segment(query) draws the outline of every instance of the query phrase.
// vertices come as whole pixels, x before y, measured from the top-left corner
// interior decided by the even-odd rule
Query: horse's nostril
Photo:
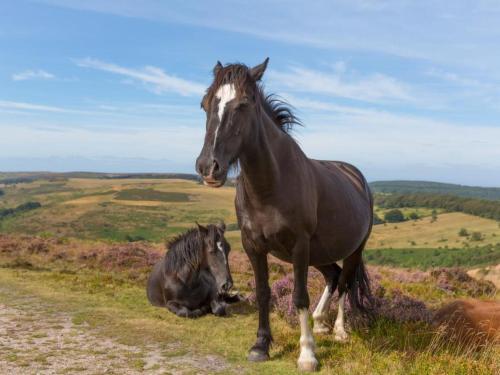
[[[217,160],[214,159],[213,164],[213,169],[212,167],[213,172],[217,172],[219,169],[219,165],[217,161]]]

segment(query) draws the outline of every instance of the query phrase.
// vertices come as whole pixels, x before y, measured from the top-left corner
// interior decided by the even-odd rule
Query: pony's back
[[[156,263],[149,277],[147,284],[147,296],[150,303],[154,306],[164,307],[166,303],[164,292],[164,274],[163,270],[165,259],[163,258]]]

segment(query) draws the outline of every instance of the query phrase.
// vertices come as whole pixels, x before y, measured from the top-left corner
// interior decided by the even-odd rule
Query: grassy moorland
[[[260,365],[245,362],[246,352],[255,337],[256,309],[252,301],[252,273],[248,261],[242,251],[233,204],[234,188],[208,189],[195,181],[140,178],[68,178],[60,179],[43,179],[1,186],[0,209],[13,209],[29,202],[39,202],[41,207],[13,212],[0,219],[0,306],[29,310],[31,306],[47,306],[50,311],[70,317],[71,323],[88,334],[84,337],[103,337],[134,348],[134,355],[124,358],[130,371],[149,371],[151,344],[162,358],[169,358],[183,368],[196,373],[184,360],[213,355],[224,364],[208,372],[276,374],[295,373],[299,334],[290,300],[289,266],[277,261],[271,261],[274,302],[272,321],[275,342],[272,349],[272,361]],[[370,267],[377,299],[377,317],[369,327],[351,324],[352,338],[347,344],[335,343],[331,335],[317,337],[317,351],[322,373],[379,374],[492,374],[500,371],[500,352],[493,346],[464,348],[445,340],[430,320],[433,311],[456,297],[494,298],[495,290],[491,284],[473,279],[461,270],[411,271],[390,267],[426,268],[459,265],[477,269],[498,263],[500,227],[495,221],[465,214],[438,212],[437,219],[432,219],[430,209],[424,207],[407,210],[404,214],[417,210],[421,219],[375,226],[366,256],[369,263],[383,265]],[[249,301],[234,307],[230,316],[224,319],[209,316],[193,321],[178,318],[164,310],[149,306],[144,291],[145,280],[152,265],[164,251],[164,241],[192,226],[195,221],[206,223],[221,219],[228,224],[227,236],[233,247],[230,261],[236,289],[251,297]],[[19,369],[25,366],[32,372],[41,371],[63,352],[41,353],[36,350],[18,350],[2,346],[0,350],[0,359]],[[311,270],[310,285],[312,306],[318,301],[323,285],[320,275]],[[26,340],[35,344],[47,333],[34,330]],[[101,354],[88,352],[89,361],[99,361]],[[25,317],[39,320],[39,314]],[[277,290],[277,284],[285,286],[285,290]],[[160,361],[152,367],[160,371]]]
[[[145,355],[153,344],[165,356],[192,355],[201,356],[211,354],[224,359],[226,365],[221,372],[234,373],[284,374],[295,373],[295,363],[298,353],[299,330],[288,307],[291,301],[289,292],[284,302],[277,302],[272,313],[272,323],[275,342],[271,351],[272,361],[260,364],[250,364],[245,361],[246,353],[254,338],[257,323],[255,305],[245,302],[232,308],[228,318],[205,317],[195,320],[181,319],[162,309],[150,307],[145,296],[144,285],[151,264],[159,258],[162,248],[144,243],[106,244],[84,240],[68,240],[10,236],[2,235],[0,239],[0,305],[17,306],[19,300],[34,304],[50,306],[52,310],[71,316],[72,322],[81,326],[83,331],[111,339],[120,344],[132,346]],[[378,318],[368,327],[351,328],[352,338],[348,343],[340,344],[333,341],[332,335],[317,336],[317,351],[322,373],[379,374],[443,374],[493,374],[500,368],[498,348],[489,345],[472,350],[449,342],[429,322],[428,318],[434,309],[457,297],[491,298],[494,290],[490,284],[465,278],[454,279],[453,273],[435,275],[423,272],[414,272],[373,267],[369,269],[373,277],[376,295],[381,302]],[[247,260],[241,252],[233,252],[230,259],[237,289],[251,296],[251,271]],[[30,365],[31,352],[0,351],[0,361],[7,356],[13,365]],[[310,292],[313,305],[318,301],[323,285],[321,278],[317,272],[311,272]],[[274,260],[271,264],[273,281],[286,279],[291,267]],[[146,365],[144,359],[133,357],[131,365],[140,370]],[[49,366],[51,356],[64,354],[64,347],[62,352],[45,354],[44,363]],[[34,340],[47,333],[37,331],[32,333]],[[100,359],[99,354],[93,353],[94,361]]]

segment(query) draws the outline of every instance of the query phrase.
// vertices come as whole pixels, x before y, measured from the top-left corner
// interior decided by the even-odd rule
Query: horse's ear
[[[205,227],[201,225],[197,222],[195,222],[197,226],[198,231],[203,234],[204,234],[208,233],[208,229]]]
[[[221,230],[223,232],[225,232],[226,228],[226,226],[224,222],[222,221],[221,221],[216,224],[217,228]]]
[[[218,73],[223,67],[220,61],[217,61],[216,65],[214,66],[213,71],[214,76],[217,76]]]
[[[264,62],[250,69],[250,74],[255,81],[260,81],[267,67],[268,61],[269,63],[269,58],[266,58]]]

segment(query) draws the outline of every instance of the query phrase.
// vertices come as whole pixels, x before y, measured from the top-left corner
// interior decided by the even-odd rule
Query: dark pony
[[[175,238],[167,244],[168,250],[164,258],[155,265],[148,280],[147,289],[147,295],[150,303],[156,306],[165,307],[177,315],[182,317],[195,318],[211,312],[218,316],[226,314],[226,303],[236,302],[240,297],[229,296],[228,293],[233,284],[228,262],[230,246],[224,237],[225,224],[204,226],[200,225]]]
[[[313,266],[323,274],[327,285],[313,315],[315,334],[329,332],[326,319],[333,292],[339,290],[339,309],[334,327],[335,339],[342,342],[348,339],[344,324],[344,306],[346,295],[355,310],[369,312],[371,296],[369,280],[362,259],[362,252],[371,231],[373,202],[367,182],[359,170],[348,163],[337,161],[314,160],[307,157],[289,133],[300,122],[286,103],[274,96],[266,96],[260,82],[268,63],[268,58],[263,63],[252,68],[239,64],[222,65],[219,61],[214,68],[214,79],[202,101],[202,107],[206,113],[206,130],[204,144],[195,166],[206,186],[219,187],[224,184],[231,166],[238,165],[240,172],[237,182],[235,204],[243,245],[254,270],[259,314],[257,340],[249,351],[249,360],[258,361],[267,360],[272,339],[269,318],[270,289],[267,257],[269,253],[293,265],[294,277],[293,302],[300,315],[301,334],[298,367],[302,370],[315,370],[318,364],[314,351],[314,339],[308,323],[309,296],[307,289],[308,266]],[[342,267],[336,264],[342,260]]]

